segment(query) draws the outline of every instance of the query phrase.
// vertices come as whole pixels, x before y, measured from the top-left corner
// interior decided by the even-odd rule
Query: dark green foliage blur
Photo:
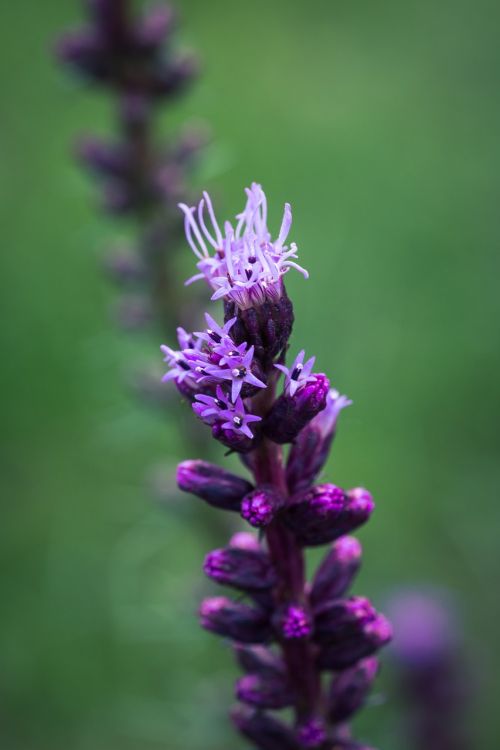
[[[209,122],[215,139],[196,178],[229,216],[241,207],[243,186],[260,180],[268,195],[276,228],[285,199],[294,209],[293,232],[311,280],[290,273],[288,287],[298,312],[292,351],[304,348],[356,404],[343,414],[327,477],[341,484],[369,486],[378,503],[374,518],[361,533],[366,561],[355,591],[371,596],[380,607],[393,588],[427,581],[453,589],[460,604],[480,695],[474,721],[478,749],[497,746],[500,654],[498,649],[499,479],[499,267],[500,129],[498,5],[490,0],[417,1],[259,0],[187,0],[178,4],[183,18],[181,42],[197,50],[203,62],[203,77],[186,98],[161,120],[166,132],[188,118]],[[178,426],[139,406],[123,383],[144,360],[158,358],[159,339],[118,333],[109,316],[115,294],[100,273],[104,248],[129,234],[127,224],[114,224],[95,210],[92,185],[71,160],[71,146],[77,133],[110,131],[113,112],[102,95],[73,81],[54,66],[50,48],[59,31],[82,18],[78,0],[27,0],[3,4],[0,13],[0,140],[2,427],[1,514],[0,746],[6,750],[227,750],[243,747],[225,719],[235,673],[227,647],[199,629],[194,615],[199,598],[211,588],[199,572],[205,551],[226,539],[208,511],[172,488],[162,502],[147,489],[161,464],[172,469],[179,458],[191,457],[178,438]],[[382,681],[388,704],[370,706],[358,722],[358,733],[383,750],[404,750],[388,679]],[[190,274],[187,248],[181,271]]]

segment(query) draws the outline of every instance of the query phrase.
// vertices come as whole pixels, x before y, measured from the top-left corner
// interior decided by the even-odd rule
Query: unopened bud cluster
[[[198,273],[188,281],[206,280],[213,297],[224,301],[224,321],[219,323],[207,313],[205,329],[192,333],[178,329],[179,348],[162,347],[169,368],[164,379],[173,381],[215,439],[239,455],[251,474],[250,481],[200,459],[181,462],[177,475],[179,487],[220,509],[237,513],[259,532],[238,532],[225,547],[207,554],[203,568],[209,579],[240,593],[235,599],[219,596],[204,600],[199,610],[202,627],[232,641],[243,676],[236,682],[235,695],[239,703],[231,715],[239,731],[261,750],[297,750],[308,748],[347,750],[369,750],[351,737],[348,722],[365,701],[378,670],[377,651],[391,639],[391,625],[366,598],[348,594],[361,562],[361,545],[350,534],[368,520],[375,506],[370,492],[362,488],[346,489],[329,482],[315,483],[324,467],[336,429],[340,411],[351,402],[330,387],[327,375],[314,371],[315,357],[306,359],[303,349],[288,367],[285,360],[293,321],[293,307],[284,287],[284,277],[292,267],[307,275],[297,263],[297,246],[286,243],[291,224],[291,207],[286,205],[279,234],[274,240],[267,229],[267,201],[259,184],[247,189],[247,203],[234,224],[219,225],[207,193],[196,208],[182,204],[187,239],[197,258]],[[311,581],[306,581],[304,553],[307,548],[328,545],[327,553]],[[272,712],[292,708],[294,722],[283,721]],[[282,445],[291,445],[285,461]]]

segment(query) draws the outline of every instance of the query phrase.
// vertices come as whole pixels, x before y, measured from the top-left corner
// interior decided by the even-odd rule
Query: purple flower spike
[[[281,495],[271,488],[266,488],[262,487],[250,493],[243,498],[241,506],[241,514],[244,519],[253,526],[257,528],[262,528],[270,524],[278,511],[284,505],[284,499]]]
[[[300,743],[303,748],[319,748],[327,741],[327,734],[324,723],[321,719],[316,718],[312,718],[301,725],[298,730],[298,738]]]
[[[187,239],[198,260],[196,279],[205,279],[215,299],[224,299],[224,325],[220,325],[207,314],[207,330],[196,335],[194,342],[180,341],[180,351],[190,371],[181,382],[194,381],[193,411],[212,428],[212,437],[239,454],[255,485],[241,496],[238,489],[222,502],[214,479],[210,500],[233,509],[238,501],[242,518],[260,530],[259,538],[241,531],[231,537],[229,546],[207,554],[204,570],[213,581],[241,590],[254,605],[219,597],[202,603],[201,620],[203,627],[233,641],[233,650],[244,674],[236,683],[236,697],[242,704],[232,714],[239,732],[261,750],[370,750],[353,739],[347,721],[362,705],[377,671],[376,651],[391,639],[391,626],[365,597],[348,597],[348,590],[361,564],[361,544],[347,534],[369,519],[375,505],[369,491],[359,488],[347,492],[332,482],[312,485],[326,463],[340,411],[352,402],[331,388],[324,373],[313,373],[314,357],[306,360],[303,348],[290,366],[285,361],[295,315],[284,284],[285,274],[295,265],[296,247],[286,244],[291,224],[291,210],[287,203],[278,235],[274,241],[267,225],[267,200],[260,186],[254,183],[247,191],[247,203],[234,224],[218,222],[207,193],[197,207],[182,205]],[[310,583],[306,578],[306,548],[326,544],[332,545]],[[283,722],[266,712],[291,708],[291,716]],[[338,672],[328,689],[321,670]],[[284,373],[284,391],[277,397],[278,369]],[[172,367],[179,381],[179,353],[173,353]],[[292,443],[286,462],[282,445]],[[231,489],[235,480],[226,480]]]
[[[297,390],[309,382],[314,382],[315,376],[311,374],[316,358],[312,357],[304,364],[305,351],[303,349],[297,356],[290,368],[280,364],[274,366],[285,374],[285,393],[292,397],[294,396]]]
[[[300,640],[308,637],[312,631],[312,625],[310,617],[304,608],[294,605],[290,605],[278,616],[279,624],[279,631],[285,640]]]

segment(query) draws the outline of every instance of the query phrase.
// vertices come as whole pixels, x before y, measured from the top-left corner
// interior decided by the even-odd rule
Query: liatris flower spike
[[[378,671],[377,650],[391,639],[391,625],[366,598],[347,594],[361,562],[360,542],[347,535],[367,521],[375,507],[370,492],[360,487],[348,491],[332,483],[314,484],[327,459],[340,412],[352,402],[331,387],[325,374],[314,371],[315,359],[301,350],[290,366],[285,363],[293,321],[293,307],[285,289],[285,275],[294,268],[307,278],[307,272],[297,264],[297,246],[287,241],[293,215],[287,203],[281,227],[275,240],[267,228],[267,199],[259,184],[248,188],[246,205],[234,223],[219,224],[207,193],[196,208],[181,204],[188,242],[197,258],[197,272],[187,283],[200,279],[208,285],[213,300],[223,300],[225,321],[219,323],[207,313],[205,330],[189,334],[180,329],[177,349],[162,347],[168,370],[163,380],[173,381],[215,439],[240,456],[252,475],[251,483],[219,467],[197,460],[184,461],[178,468],[178,486],[222,510],[238,511],[251,526],[259,528],[259,537],[247,531],[234,535],[228,546],[208,554],[203,570],[211,580],[241,592],[237,601],[221,596],[204,600],[200,610],[202,627],[231,640],[244,676],[237,681],[235,693],[240,705],[231,714],[238,730],[257,747],[266,750],[297,750],[308,748],[350,750],[368,748],[352,739],[347,722],[362,706]],[[324,544],[331,545],[311,582],[305,578],[305,549]],[[286,708],[294,710],[291,724],[267,712]],[[291,444],[286,460],[281,446]]]

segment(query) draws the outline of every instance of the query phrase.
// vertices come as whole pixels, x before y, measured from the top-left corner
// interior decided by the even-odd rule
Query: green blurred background
[[[366,563],[356,588],[381,604],[393,587],[429,581],[453,589],[459,601],[481,691],[475,714],[476,748],[497,747],[500,653],[497,647],[500,600],[497,584],[500,518],[498,453],[499,381],[498,205],[500,181],[499,5],[488,0],[395,1],[257,0],[251,2],[188,0],[178,4],[183,20],[181,41],[196,49],[204,63],[203,78],[161,126],[167,131],[188,117],[209,122],[215,138],[196,181],[210,186],[229,216],[241,207],[243,187],[255,179],[264,183],[276,228],[285,199],[294,207],[294,236],[311,281],[290,273],[288,286],[298,313],[292,348],[305,347],[356,405],[345,413],[329,467],[330,474],[339,484],[369,486],[379,503],[373,520],[361,533]],[[0,706],[0,746],[6,750],[225,750],[245,746],[230,731],[224,715],[235,671],[227,647],[197,628],[196,603],[208,586],[199,572],[204,553],[225,535],[192,499],[153,500],[147,486],[153,467],[185,456],[174,423],[167,431],[161,417],[139,407],[123,385],[123,375],[146,356],[155,359],[160,341],[119,334],[108,317],[113,294],[99,272],[104,247],[128,232],[96,212],[91,184],[69,158],[76,133],[109,131],[112,111],[103,96],[77,86],[53,66],[50,47],[60,30],[82,18],[77,0],[3,3],[0,11],[2,282],[2,460]],[[358,731],[384,750],[404,749],[390,702],[366,710]]]

